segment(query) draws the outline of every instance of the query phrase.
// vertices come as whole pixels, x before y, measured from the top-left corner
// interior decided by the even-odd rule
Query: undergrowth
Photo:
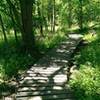
[[[74,92],[76,99],[77,100],[100,100],[100,31],[97,31],[95,35],[93,37],[90,33],[84,36],[84,39],[90,43],[87,46],[83,47],[80,48],[80,52],[79,52],[75,55],[74,59],[78,65],[78,67],[77,67],[79,70],[74,71],[71,77],[71,78],[70,82],[69,82],[71,86],[74,91]]]
[[[34,56],[28,53],[23,52],[23,50],[22,50],[20,45],[15,43],[14,37],[10,38],[9,39],[9,43],[6,45],[1,39],[0,44],[0,94],[5,91],[8,91],[11,86],[9,86],[8,82],[14,78],[15,78],[19,75],[17,74],[22,74],[24,71],[28,69],[37,61],[49,50],[55,46],[61,41],[64,39],[65,39],[65,35],[62,33],[63,34],[57,33],[53,33],[51,37],[47,36],[41,39],[36,41],[36,46],[38,50],[41,53],[38,53],[38,54]]]

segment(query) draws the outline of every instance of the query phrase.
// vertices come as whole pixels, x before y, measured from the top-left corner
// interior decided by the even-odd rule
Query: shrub
[[[98,68],[94,68],[90,66],[82,66],[81,64],[81,67],[79,71],[76,72],[78,73],[73,73],[72,76],[72,78],[69,83],[70,83],[71,86],[74,91],[76,99],[79,100],[100,100],[100,70],[99,72]]]

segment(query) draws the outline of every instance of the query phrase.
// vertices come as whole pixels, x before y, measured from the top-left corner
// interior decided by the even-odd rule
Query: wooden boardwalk
[[[68,66],[68,62],[70,59],[73,52],[76,48],[76,47],[80,41],[82,36],[77,34],[71,34],[70,36],[69,34],[69,39],[64,40],[66,41],[61,42],[59,46],[56,47],[46,54],[46,56],[41,59],[30,69],[26,72],[24,78],[20,81],[20,85],[17,91],[16,96],[16,100],[73,100],[73,97],[72,92],[70,88],[67,83],[68,78],[67,74]]]

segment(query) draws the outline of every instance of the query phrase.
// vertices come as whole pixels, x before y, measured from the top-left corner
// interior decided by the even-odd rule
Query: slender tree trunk
[[[72,6],[71,2],[73,1],[69,0],[68,1],[68,28],[71,28],[72,22]]]
[[[52,8],[50,15],[51,19],[50,17],[51,25],[51,32],[55,32],[55,0],[52,0],[51,4]]]
[[[52,33],[53,29],[53,16],[52,18],[53,14],[53,2],[52,1],[54,0],[48,0],[48,14],[47,12],[49,26],[49,29]]]
[[[16,43],[18,43],[18,39],[17,34],[16,27],[14,19],[12,10],[10,5],[9,4],[9,8],[11,16],[10,16],[13,24],[13,28],[15,37]]]
[[[5,43],[9,43],[8,42],[5,30],[2,18],[1,14],[0,17],[0,21],[1,25],[4,38],[5,42]]]
[[[83,0],[79,0],[79,25],[81,31],[83,28]]]
[[[13,2],[12,4],[11,0],[6,0],[12,10],[13,14],[14,14],[13,18],[15,19],[15,23],[18,28],[22,31],[22,27],[21,20],[19,13],[16,8],[14,4],[13,6]]]
[[[32,10],[33,0],[20,0],[21,13],[22,19],[22,29],[23,27],[22,38],[24,47],[26,50],[30,50],[34,49],[35,43],[34,36],[32,28]]]
[[[43,30],[43,21],[42,23],[43,19],[42,21],[43,17],[40,10],[39,4],[37,5],[38,7],[38,15],[40,18],[39,22],[40,20],[40,26],[39,24],[40,28],[40,32],[42,36],[43,37],[44,37]]]
[[[45,27],[45,31],[48,32],[48,13],[47,16],[43,17]]]
[[[52,18],[53,15],[51,11],[51,20],[50,18],[51,24],[51,32],[53,32],[53,16]]]
[[[53,22],[52,21],[53,27],[53,32],[55,32],[55,0],[53,0],[53,16],[52,20]]]

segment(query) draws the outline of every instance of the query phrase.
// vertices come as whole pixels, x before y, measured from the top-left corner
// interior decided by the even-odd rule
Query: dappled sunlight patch
[[[42,97],[38,96],[30,98],[27,100],[43,100]]]
[[[64,89],[60,86],[54,86],[53,89],[56,90],[62,90]]]
[[[81,74],[78,70],[74,70],[70,77],[72,79],[80,79],[80,74]]]
[[[71,31],[78,30],[79,28],[80,27],[76,25],[72,25],[72,27],[68,30]]]
[[[91,27],[96,24],[95,23],[94,21],[90,22],[89,22],[88,26]]]
[[[85,34],[83,39],[89,42],[92,42],[96,40],[97,38],[97,34],[95,33],[89,32],[91,33]],[[94,34],[94,35],[93,36],[93,34]]]
[[[4,82],[3,77],[4,79],[5,71],[2,67],[4,66],[0,65],[0,83]]]
[[[83,35],[77,34],[69,34],[69,38],[76,39],[78,39],[80,36],[82,39]]]
[[[67,75],[63,74],[58,74],[60,75],[57,75],[53,78],[55,83],[62,83],[62,84],[67,81]]]

